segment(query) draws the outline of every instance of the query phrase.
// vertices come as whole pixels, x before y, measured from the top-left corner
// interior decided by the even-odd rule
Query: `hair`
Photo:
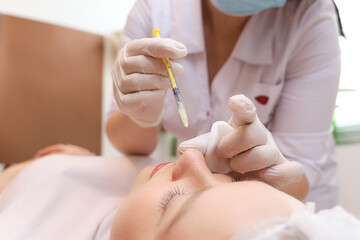
[[[339,29],[339,35],[345,37],[345,33],[344,33],[342,24],[340,14],[337,6],[334,0],[332,0],[332,1],[334,5],[337,17]]]

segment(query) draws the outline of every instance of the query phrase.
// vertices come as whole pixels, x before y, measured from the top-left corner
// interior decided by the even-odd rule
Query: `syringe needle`
[[[178,111],[182,122],[185,128],[186,127],[187,128],[189,124],[187,114],[183,103],[181,97],[179,89],[178,89],[176,81],[174,76],[172,70],[169,59],[165,57],[162,59],[166,67],[170,81],[173,91],[174,96],[178,107]],[[154,31],[153,29],[153,35],[154,35],[159,38],[160,38],[160,31],[159,29],[155,29]]]

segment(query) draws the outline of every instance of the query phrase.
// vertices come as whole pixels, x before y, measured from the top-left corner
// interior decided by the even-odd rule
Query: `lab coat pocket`
[[[256,108],[257,114],[261,122],[265,125],[266,125],[272,120],[274,112],[278,102],[283,87],[283,83],[281,82],[280,84],[276,85],[272,85],[268,84],[260,83],[255,84],[250,96]]]

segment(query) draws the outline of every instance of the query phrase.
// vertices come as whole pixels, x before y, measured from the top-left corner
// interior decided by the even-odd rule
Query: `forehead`
[[[248,223],[250,220],[254,207],[252,204],[252,197],[249,191],[251,191],[246,184],[229,183],[227,184],[219,184],[218,186],[208,189],[195,200],[180,220],[176,222],[168,232],[165,239],[179,239],[175,237],[180,235],[185,239],[225,239],[236,233],[240,227]]]
[[[260,209],[268,205],[269,201],[274,197],[275,192],[271,189],[264,187],[256,182],[239,182],[237,183],[224,183],[210,189],[200,196],[189,211],[189,215],[193,214],[199,216],[203,216],[204,219],[215,218],[221,218],[224,223],[228,223],[236,218],[238,223],[243,221],[247,223],[251,221],[256,216]]]

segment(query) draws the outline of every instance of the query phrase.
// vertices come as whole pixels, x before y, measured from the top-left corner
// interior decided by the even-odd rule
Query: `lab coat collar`
[[[264,65],[271,64],[273,60],[273,54],[274,30],[268,20],[264,15],[269,14],[265,11],[254,15],[249,19],[239,39],[238,40],[232,53],[232,57],[236,58],[242,61],[254,64]]]
[[[173,24],[171,31],[171,38],[172,38],[184,44],[187,48],[188,54],[201,52],[205,52],[205,47],[203,31],[201,0],[182,0],[177,2],[177,6],[173,6],[174,9]]]
[[[273,29],[269,20],[268,11],[264,11],[252,16],[249,20],[235,46],[231,56],[245,62],[252,64],[271,64],[273,60],[273,46],[274,36]],[[205,52],[205,46],[203,30],[201,0],[180,0],[176,6],[172,6],[177,9],[174,10],[173,23],[170,37],[186,45],[188,54],[201,52]]]

